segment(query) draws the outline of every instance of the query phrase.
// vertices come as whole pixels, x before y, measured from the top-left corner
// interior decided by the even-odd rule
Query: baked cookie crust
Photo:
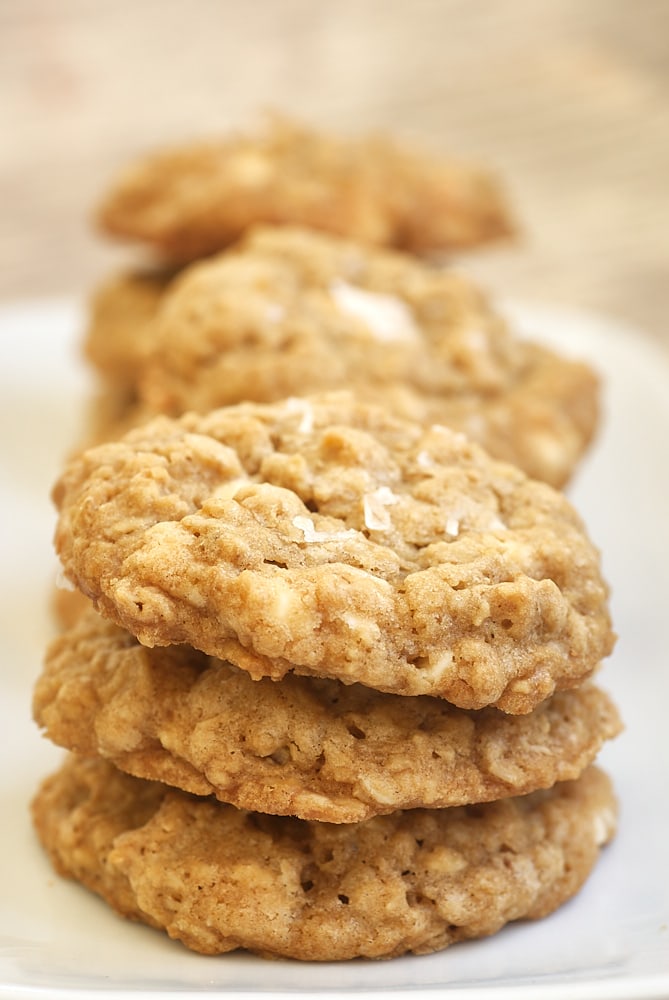
[[[578,686],[613,648],[607,588],[601,574],[599,554],[565,496],[490,456],[458,434],[437,424],[429,429],[393,418],[386,410],[358,403],[345,393],[268,405],[245,404],[173,420],[161,417],[115,442],[91,449],[70,462],[53,491],[59,513],[55,542],[66,575],[108,617],[150,646],[186,643],[245,669],[253,676],[278,679],[290,673],[329,677],[403,695],[430,694],[471,709],[492,705],[515,714],[527,713],[556,689]]]
[[[616,802],[607,776],[592,767],[579,780],[558,785],[549,790],[488,804],[444,810],[409,810],[350,825],[333,825],[247,812],[125,775],[100,759],[70,759],[42,785],[32,804],[35,826],[57,872],[76,879],[100,895],[121,915],[161,928],[193,950],[212,955],[242,948],[264,955],[324,961],[431,953],[465,939],[491,935],[511,920],[545,917],[579,890],[616,827]]]

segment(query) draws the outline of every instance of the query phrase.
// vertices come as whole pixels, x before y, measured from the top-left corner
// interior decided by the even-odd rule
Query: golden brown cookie
[[[71,586],[62,586],[57,583],[52,592],[50,606],[54,622],[59,630],[66,630],[75,626],[81,618],[90,607],[90,602],[82,592]]]
[[[255,682],[243,671],[185,646],[144,648],[126,632],[89,611],[74,628],[51,643],[43,672],[35,687],[33,707],[36,720],[54,743],[87,755],[101,755],[125,771],[252,810],[331,822],[355,822],[399,809],[461,805],[531,792],[578,776],[593,760],[604,742],[620,731],[619,715],[606,695],[592,686],[556,694],[526,716],[510,716],[493,709],[469,713],[439,699],[382,694],[362,686],[288,675],[279,683],[266,679]]]
[[[246,404],[173,420],[161,417],[115,442],[91,449],[68,464],[53,493],[60,510],[55,540],[65,573],[104,613],[149,646],[186,643],[240,666],[255,678],[298,673],[360,683],[392,694],[440,696],[464,709],[493,705],[512,713],[527,713],[555,690],[579,685],[612,649],[613,639],[599,555],[576,512],[562,494],[493,459],[461,435],[438,425],[426,429],[341,393],[268,405]]]
[[[148,356],[153,348],[152,322],[166,289],[174,275],[168,271],[144,272],[137,271],[118,274],[104,282],[92,295],[89,304],[86,330],[82,346],[84,357],[94,370],[97,380],[89,402],[82,432],[82,447],[118,436],[153,415],[138,398],[138,384]]]
[[[165,260],[182,263],[216,252],[237,239],[247,228],[256,223],[305,225],[370,243],[400,246],[414,251],[461,250],[509,235],[513,227],[505,200],[494,177],[481,169],[429,158],[379,136],[350,140],[327,135],[284,119],[271,118],[257,134],[243,134],[154,153],[128,168],[114,183],[97,212],[99,225],[107,234],[147,244]]]
[[[579,890],[616,827],[616,803],[608,779],[600,770],[590,768],[580,779],[537,793],[478,806],[397,812],[356,824],[335,825],[247,812],[125,775],[100,759],[70,759],[57,774],[45,780],[33,803],[33,816],[40,838],[58,872],[73,877],[105,898],[121,915],[159,927],[191,949],[211,955],[242,947],[261,954],[322,961],[432,953],[459,941],[493,934],[509,921],[546,916]]]
[[[548,349],[515,337],[480,290],[464,277],[392,251],[374,250],[316,232],[291,228],[262,228],[250,234],[240,246],[188,269],[170,285],[141,341],[145,350],[141,369],[136,366],[136,356],[129,350],[129,367],[136,372],[135,392],[144,411],[175,416],[190,410],[201,412],[246,400],[265,402],[327,390],[350,389],[360,398],[387,406],[397,414],[426,423],[440,422],[465,432],[494,455],[518,465],[531,475],[561,487],[568,481],[591,440],[598,422],[598,381],[589,366],[557,355]]]
[[[144,272],[118,274],[104,282],[91,297],[88,313],[88,323],[83,346],[85,357],[97,370],[119,388],[127,387],[134,391],[148,352],[151,348],[151,321],[154,317],[165,291],[173,277],[173,273],[168,271]]]

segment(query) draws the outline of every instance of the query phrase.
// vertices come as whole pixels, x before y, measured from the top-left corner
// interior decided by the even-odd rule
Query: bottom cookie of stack
[[[309,960],[394,957],[409,952],[426,955],[461,940],[491,935],[509,921],[546,916],[578,891],[616,827],[616,802],[608,777],[592,766],[577,780],[559,783],[549,789],[481,805],[400,811],[352,824],[333,824],[255,813],[127,775],[102,759],[70,755],[58,772],[45,780],[32,803],[36,830],[57,871],[81,881],[123,915],[162,929],[195,951],[213,955],[242,947],[258,954]]]

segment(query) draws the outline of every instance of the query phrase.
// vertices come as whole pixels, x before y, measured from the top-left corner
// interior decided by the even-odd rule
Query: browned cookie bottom
[[[377,958],[436,951],[460,940],[490,935],[512,920],[544,917],[577,892],[615,828],[616,803],[609,781],[602,772],[592,767],[577,781],[560,784],[550,790],[479,806],[398,812],[357,824],[333,825],[248,812],[125,775],[101,759],[70,757],[60,771],[45,781],[32,804],[35,826],[57,872],[79,879],[123,915],[163,929],[195,951],[213,955],[241,947],[263,955],[327,961],[362,957]]]

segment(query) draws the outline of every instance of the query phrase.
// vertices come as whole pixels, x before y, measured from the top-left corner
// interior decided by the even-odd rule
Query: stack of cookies
[[[414,257],[418,250],[469,245],[508,228],[490,183],[404,154],[376,139],[352,146],[279,124],[265,137],[158,158],[130,173],[104,207],[108,228],[158,245],[173,269],[111,282],[96,298],[86,347],[101,380],[101,403],[88,446],[68,462],[53,492],[59,513],[55,541],[66,577],[81,595],[76,614],[49,647],[34,697],[34,717],[50,739],[71,751],[59,772],[45,781],[32,803],[36,829],[56,868],[102,895],[117,910],[210,955],[242,947],[263,955],[323,960],[433,952],[462,939],[489,935],[511,920],[548,914],[579,889],[614,830],[616,806],[609,780],[592,764],[602,745],[621,729],[616,708],[591,678],[614,644],[599,556],[577,514],[560,491],[587,446],[596,425],[596,381],[590,370],[516,338],[470,281]]]

